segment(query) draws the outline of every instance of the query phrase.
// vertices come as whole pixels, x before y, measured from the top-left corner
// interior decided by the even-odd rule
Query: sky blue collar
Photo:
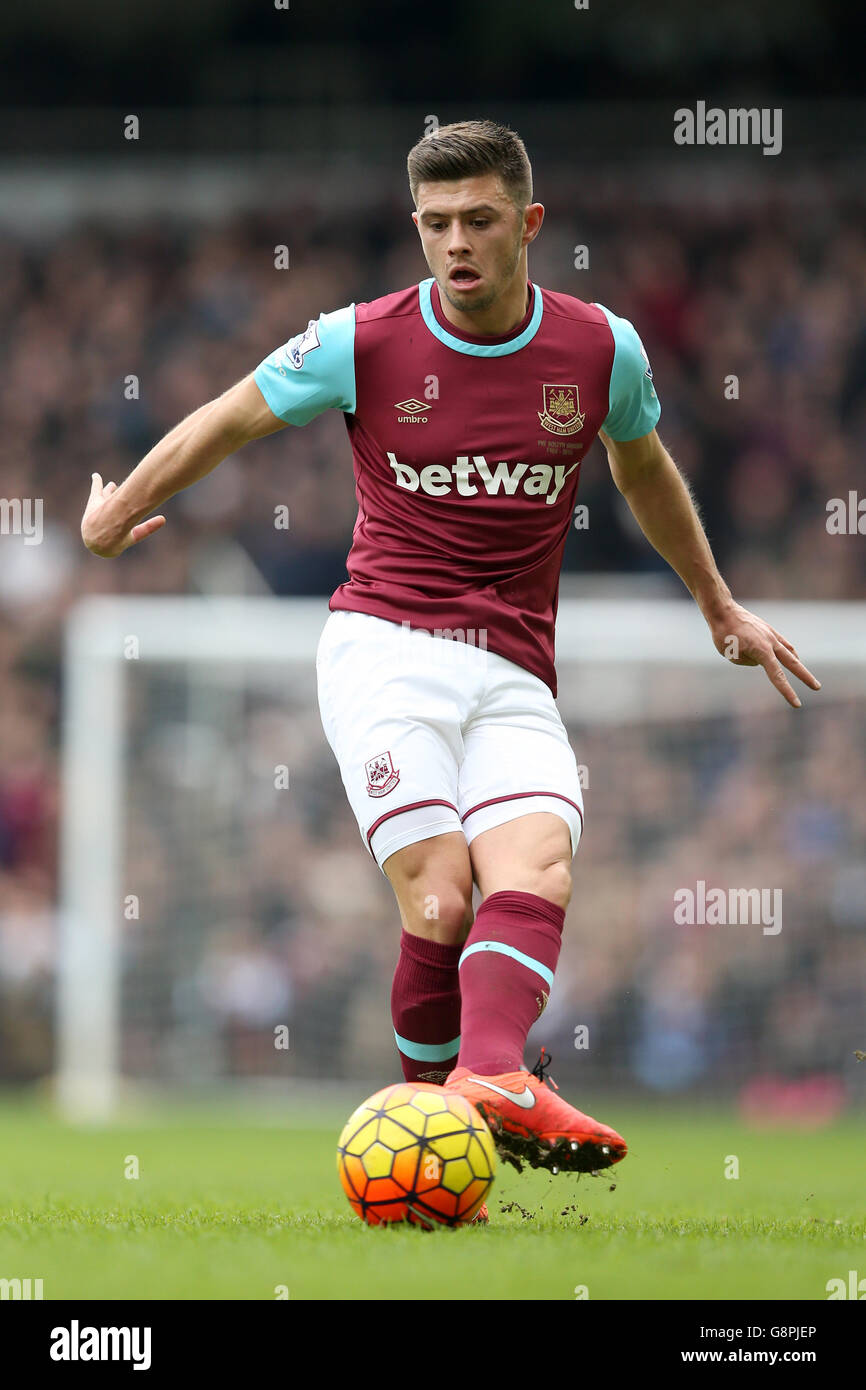
[[[431,277],[419,283],[419,300],[422,316],[427,327],[434,336],[446,346],[458,352],[479,357],[495,357],[509,355],[519,350],[532,340],[540,326],[543,312],[543,300],[541,288],[534,283],[534,303],[532,316],[525,329],[516,337],[500,343],[480,344],[467,342],[444,329],[435,316],[431,301],[431,290],[435,279]]]

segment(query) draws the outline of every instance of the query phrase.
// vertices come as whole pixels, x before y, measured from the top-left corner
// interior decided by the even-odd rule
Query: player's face
[[[427,263],[437,282],[440,294],[462,313],[472,313],[488,309],[512,287],[519,273],[525,281],[524,247],[534,234],[528,235],[526,215],[521,213],[505,192],[498,175],[489,174],[450,181],[424,182],[418,188],[417,209],[412,218],[419,231]]]

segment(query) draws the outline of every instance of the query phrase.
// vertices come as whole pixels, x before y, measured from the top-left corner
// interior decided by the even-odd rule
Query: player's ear
[[[412,221],[418,229],[419,221],[418,211],[412,211],[411,215]]]
[[[539,203],[534,203],[527,206],[524,213],[524,223],[523,244],[527,245],[537,237],[543,223],[545,208]]]

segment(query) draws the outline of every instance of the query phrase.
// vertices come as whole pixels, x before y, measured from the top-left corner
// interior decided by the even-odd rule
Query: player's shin
[[[460,983],[462,1000],[460,1065],[477,1074],[492,1076],[518,1070],[522,1065],[527,1033],[546,1003],[560,952],[564,909],[537,895],[519,891],[503,891],[491,894],[480,907],[460,959]]]
[[[461,999],[458,966],[462,947],[438,942],[415,936],[403,930],[399,958],[393,981],[391,1000],[393,1026],[405,1080],[442,1084],[456,1064],[460,1043]]]

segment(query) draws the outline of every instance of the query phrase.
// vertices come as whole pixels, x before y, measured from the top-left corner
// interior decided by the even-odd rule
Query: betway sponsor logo
[[[454,492],[463,497],[474,496],[483,491],[492,496],[514,496],[519,490],[528,496],[543,496],[547,505],[555,504],[567,479],[579,466],[579,461],[568,467],[561,465],[514,463],[499,461],[491,468],[484,455],[458,456],[453,465],[435,464],[426,466],[419,471],[407,464],[400,463],[393,452],[388,451],[387,456],[398,486],[412,492],[421,491],[432,496],[443,496]]]

